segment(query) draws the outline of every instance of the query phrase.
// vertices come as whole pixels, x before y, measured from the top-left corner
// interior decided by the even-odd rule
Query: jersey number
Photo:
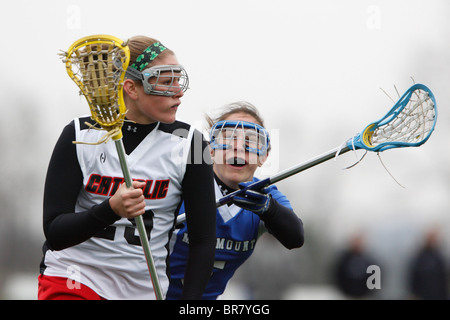
[[[135,235],[136,225],[134,219],[128,219],[133,225],[133,227],[129,226],[125,226],[124,237],[128,244],[134,245],[141,246],[141,242],[139,236]],[[94,237],[110,240],[114,240],[116,232],[116,226],[109,226],[94,235]],[[152,210],[147,210],[143,216],[143,220],[148,240],[150,237],[150,233],[153,227],[153,220],[154,214]]]

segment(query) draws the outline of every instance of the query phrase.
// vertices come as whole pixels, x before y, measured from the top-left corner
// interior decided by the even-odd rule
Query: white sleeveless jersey
[[[106,299],[156,299],[137,229],[130,220],[122,218],[95,236],[82,243],[60,251],[46,251],[44,275],[66,277],[78,281],[87,286]],[[143,217],[148,232],[150,231],[150,247],[161,286],[164,296],[168,287],[167,265],[169,236],[174,223],[176,209],[181,204],[182,184],[194,128],[181,122],[176,122],[171,125],[158,124],[126,158],[133,179],[145,181],[144,195],[146,199],[146,212]],[[77,144],[77,156],[83,175],[83,187],[80,191],[76,206],[76,212],[84,211],[110,197],[124,180],[114,141],[97,145]],[[105,132],[80,127],[80,119],[75,119],[75,129],[77,142],[97,142]]]

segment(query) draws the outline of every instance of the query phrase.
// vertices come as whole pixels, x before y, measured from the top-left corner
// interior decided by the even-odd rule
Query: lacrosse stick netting
[[[435,127],[437,116],[436,102],[433,93],[426,86],[419,84],[415,84],[407,91],[404,94],[394,106],[383,118],[367,126],[363,133],[354,137],[347,145],[353,149],[355,148],[364,149],[371,151],[383,151],[391,148],[402,147],[419,146],[427,141]]]
[[[96,129],[108,131],[98,143],[107,142],[111,137],[115,140],[122,138],[121,129],[125,116],[126,108],[123,99],[123,95],[122,86],[129,60],[129,48],[122,40],[109,36],[100,35],[83,38],[77,41],[71,46],[66,54],[64,60],[67,72],[70,77],[77,85],[80,89],[80,93],[86,98],[91,112],[91,118],[101,127]]]
[[[122,138],[122,133],[121,129],[125,118],[126,108],[123,98],[123,83],[130,58],[130,53],[127,43],[116,37],[105,35],[94,35],[82,38],[73,43],[64,57],[67,72],[70,77],[77,85],[89,104],[92,119],[96,122],[96,125],[86,123],[90,128],[107,131],[105,135],[97,142],[87,144],[98,144],[105,143],[111,138],[115,143],[121,167],[127,187],[132,188],[132,180],[126,159]],[[139,237],[143,248],[154,291],[157,299],[162,300],[163,298],[146,231],[142,216],[134,218],[139,233]]]

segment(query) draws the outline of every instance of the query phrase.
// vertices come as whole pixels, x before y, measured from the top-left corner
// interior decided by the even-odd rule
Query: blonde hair
[[[255,118],[259,125],[265,128],[264,121],[257,108],[252,104],[248,102],[244,101],[239,101],[231,103],[223,106],[221,113],[216,117],[212,118],[212,117],[208,115],[204,116],[208,126],[208,132],[216,122],[224,120],[228,117],[233,114],[240,113],[245,113]]]

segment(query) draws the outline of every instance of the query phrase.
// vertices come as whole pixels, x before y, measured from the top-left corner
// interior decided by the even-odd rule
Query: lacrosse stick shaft
[[[270,183],[268,185],[273,184],[285,179],[300,172],[313,167],[324,162],[334,158],[339,155],[343,154],[351,150],[348,146],[340,148],[336,148],[316,157],[292,167],[285,170],[269,178]]]
[[[228,203],[236,196],[245,193],[245,191],[249,189],[254,190],[260,189],[278,182],[294,175],[307,169],[311,168],[315,166],[338,156],[351,150],[348,146],[344,146],[333,149],[323,154],[309,160],[287,169],[279,173],[265,179],[256,182],[247,186],[246,188],[240,189],[225,196],[220,199],[216,202],[216,206],[219,207]]]
[[[143,220],[142,215],[134,218],[136,223],[137,228],[139,233],[140,240],[143,248],[148,268],[157,300],[162,300],[163,296],[159,282],[149,243]],[[125,152],[122,139],[115,140],[116,147],[125,182],[127,187],[130,188],[132,187],[132,180],[131,176],[126,160],[125,156]]]

